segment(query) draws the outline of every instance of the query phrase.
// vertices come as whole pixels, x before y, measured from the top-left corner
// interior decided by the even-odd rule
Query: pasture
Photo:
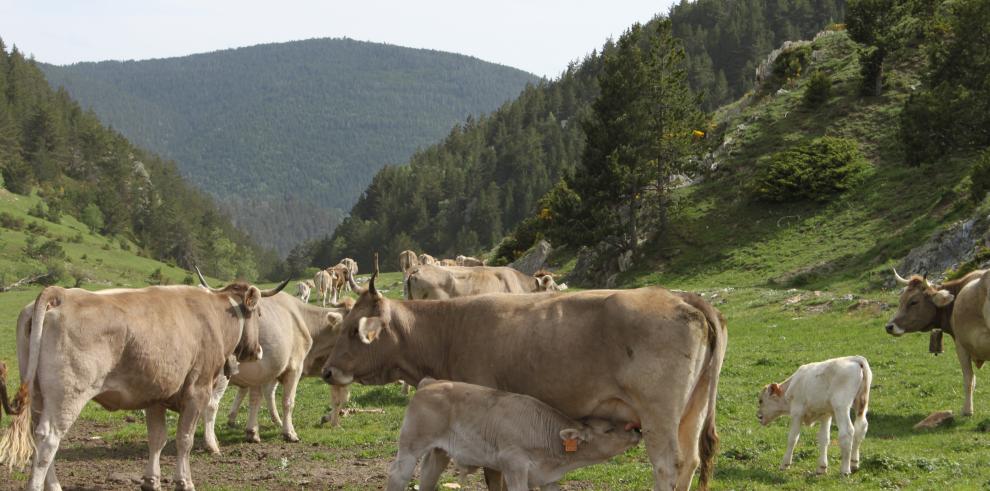
[[[985,380],[977,373],[976,415],[935,430],[915,431],[912,426],[934,410],[951,409],[958,414],[962,399],[959,369],[951,343],[946,343],[946,353],[936,358],[927,353],[927,336],[889,337],[881,328],[892,312],[882,307],[897,300],[892,292],[852,298],[841,292],[818,292],[758,288],[700,289],[728,318],[729,346],[719,389],[718,424],[721,442],[714,480],[714,489],[889,489],[982,488],[990,483],[990,401],[979,388]],[[223,456],[215,458],[201,450],[201,431],[197,433],[197,449],[193,455],[193,475],[199,489],[371,489],[383,487],[389,464],[394,455],[406,400],[396,385],[377,387],[354,386],[349,407],[357,411],[344,418],[340,428],[320,427],[316,424],[328,406],[329,392],[321,380],[309,378],[300,383],[295,416],[301,443],[283,443],[279,429],[267,420],[267,411],[261,410],[261,445],[243,442],[243,428],[229,429],[223,422],[234,392],[229,390],[217,420]],[[806,428],[796,449],[794,466],[785,472],[777,469],[785,447],[788,421],[784,418],[763,429],[756,420],[756,393],[765,383],[784,380],[801,363],[852,354],[866,355],[874,369],[869,433],[863,446],[861,470],[849,477],[838,476],[838,448],[834,429],[828,475],[816,476],[815,428]],[[107,412],[91,402],[63,444],[56,461],[65,489],[128,489],[137,487],[127,479],[140,477],[147,455],[145,427],[142,412]],[[650,468],[642,445],[609,462],[573,472],[564,481],[564,489],[647,489],[651,486]],[[12,369],[16,365],[13,330],[18,310],[38,293],[33,289],[0,294],[0,356]],[[377,284],[391,297],[401,296],[400,274],[388,273]],[[163,458],[163,476],[172,477],[175,444],[169,443]],[[19,489],[26,476],[16,473],[0,481],[2,489]],[[481,489],[479,476],[472,477],[472,486]],[[449,470],[444,482],[456,481]],[[246,410],[242,410],[238,422],[246,421]],[[174,433],[175,414],[169,418]]]

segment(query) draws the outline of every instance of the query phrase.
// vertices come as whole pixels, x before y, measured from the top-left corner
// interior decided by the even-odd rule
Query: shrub
[[[162,285],[167,284],[167,279],[162,272],[161,268],[157,268],[157,269],[150,273],[147,280],[149,284],[154,285]]]
[[[104,227],[104,217],[102,212],[98,206],[94,203],[89,203],[83,210],[81,214],[80,220],[89,228],[92,233],[95,233]]]
[[[988,192],[990,192],[990,149],[982,152],[979,159],[970,172],[971,185],[970,190],[970,196],[972,200],[977,203],[982,202]]]
[[[831,78],[827,73],[817,69],[810,79],[804,93],[803,101],[806,106],[814,108],[819,106],[826,102],[831,95],[831,87],[832,83]]]
[[[0,212],[0,227],[6,228],[12,230],[20,230],[24,228],[24,220],[11,214],[7,212]]]
[[[850,188],[860,181],[869,166],[853,140],[831,137],[823,137],[801,145],[773,154],[758,164],[753,193],[760,199],[771,201],[794,201],[806,199],[821,201],[827,200],[831,196]]]
[[[36,205],[29,209],[27,213],[31,216],[43,219],[45,219],[46,215],[46,211],[44,205],[39,201]]]
[[[48,228],[40,222],[35,222],[33,221],[27,224],[27,231],[32,234],[46,236],[48,233]]]

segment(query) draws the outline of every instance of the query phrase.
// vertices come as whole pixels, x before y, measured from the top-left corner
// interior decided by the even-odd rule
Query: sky
[[[659,13],[666,13],[674,0],[502,0],[481,2],[464,0],[373,0],[343,1],[289,0],[283,1],[229,0],[0,0],[0,39],[43,62],[62,65],[83,61],[122,60],[171,57],[260,44],[326,37],[339,37],[460,53],[552,78],[560,74],[571,60],[580,59],[603,44],[610,37],[615,38],[634,22],[646,22]]]

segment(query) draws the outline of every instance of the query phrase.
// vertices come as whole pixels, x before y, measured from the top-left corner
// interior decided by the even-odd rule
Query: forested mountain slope
[[[311,260],[314,265],[326,265],[345,255],[370,260],[370,251],[380,249],[389,265],[403,249],[425,250],[438,255],[475,253],[495,245],[524,218],[536,212],[537,201],[563,177],[573,173],[583,151],[585,136],[580,126],[597,94],[603,53],[615,49],[610,40],[602,48],[569,67],[559,78],[528,87],[519,98],[489,115],[471,119],[455,127],[444,141],[414,154],[408,165],[385,168],[380,172],[331,239],[302,245],[290,257],[296,268]],[[681,2],[669,12],[673,35],[682,41],[686,54],[685,64],[693,90],[708,95],[701,104],[709,108],[734,98],[751,87],[756,67],[779,40],[798,35],[812,35],[827,24],[840,20],[845,4],[844,0],[803,0],[795,2],[702,0]],[[643,27],[646,33],[654,32],[656,20]],[[654,39],[647,35],[644,46]]]
[[[0,279],[14,280],[64,268],[66,250],[73,251],[73,247],[63,247],[66,237],[49,234],[49,228],[66,229],[43,224],[47,222],[57,225],[64,221],[82,222],[96,237],[73,236],[72,244],[102,241],[107,248],[138,248],[136,254],[189,268],[197,264],[210,274],[226,279],[237,275],[253,280],[269,266],[259,267],[259,259],[266,255],[233,225],[208,196],[184,181],[173,163],[133,145],[121,135],[103,126],[94,113],[84,111],[64,90],[53,90],[36,64],[15,48],[8,51],[0,40],[0,185],[8,190],[0,201],[0,250],[11,247],[23,254],[5,255],[8,262],[0,264]],[[23,220],[14,212],[27,201],[33,203],[29,212],[40,220]],[[44,199],[24,198],[36,193]]]
[[[76,99],[136,143],[175,160],[183,174],[221,202],[238,225],[263,244],[285,251],[300,241],[330,233],[382,166],[405,162],[415,150],[439,140],[457,121],[493,110],[538,78],[519,70],[461,55],[343,39],[315,39],[303,41],[262,45],[175,58],[139,61],[84,63],[67,66],[41,65],[53,86],[64,86]]]

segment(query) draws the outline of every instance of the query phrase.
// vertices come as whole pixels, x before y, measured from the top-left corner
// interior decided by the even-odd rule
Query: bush
[[[990,192],[990,149],[982,152],[977,162],[970,171],[970,177],[971,181],[970,194],[971,199],[976,203],[982,202],[988,192]]]
[[[27,231],[32,234],[37,235],[48,236],[48,228],[44,225],[39,222],[31,221],[27,226]]]
[[[831,196],[850,188],[860,181],[869,166],[853,140],[831,137],[823,137],[801,145],[773,154],[759,163],[755,180],[754,193],[758,198],[768,201],[794,201],[806,199],[821,201],[827,200]]]
[[[11,214],[7,212],[0,212],[0,227],[6,228],[12,230],[20,230],[24,228],[24,220]]]
[[[39,202],[34,206],[27,211],[28,215],[38,218],[45,219],[46,215],[46,211],[43,204]]]
[[[810,79],[804,93],[803,101],[805,105],[812,108],[820,106],[828,100],[831,95],[831,89],[832,83],[831,78],[827,73],[817,69]]]
[[[88,227],[92,233],[96,233],[104,227],[104,217],[102,212],[95,203],[89,203],[83,210],[80,217],[80,221]]]

